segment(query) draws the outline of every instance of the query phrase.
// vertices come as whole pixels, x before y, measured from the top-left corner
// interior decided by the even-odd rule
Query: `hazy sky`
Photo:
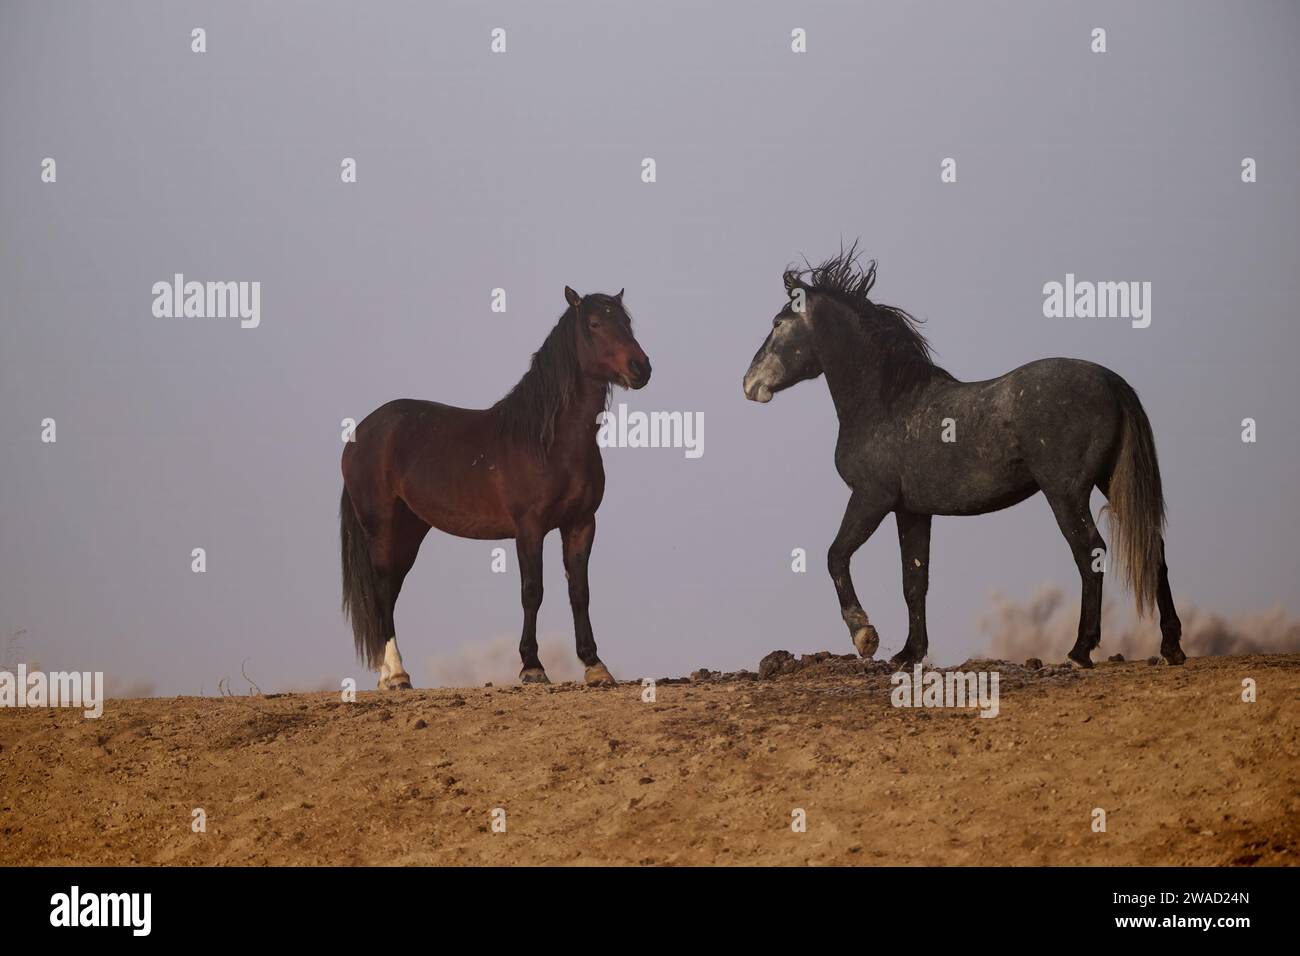
[[[801,255],[820,260],[856,236],[880,265],[875,297],[924,317],[940,363],[961,379],[988,378],[1043,355],[1081,356],[1115,368],[1139,390],[1153,423],[1167,490],[1169,563],[1175,599],[1228,614],[1280,604],[1300,611],[1297,419],[1300,7],[1293,2],[1005,3],[61,3],[5,1],[0,7],[0,535],[0,637],[25,627],[24,652],[51,669],[99,670],[170,693],[210,692],[244,660],[263,689],[318,686],[361,674],[338,604],[339,421],[403,396],[483,408],[509,390],[564,307],[563,290],[625,292],[655,376],[646,390],[614,396],[636,409],[703,413],[706,450],[694,461],[675,449],[610,449],[592,568],[592,617],[602,657],[620,678],[751,667],[771,649],[852,651],[823,559],[849,494],[832,467],[836,420],[824,381],[803,384],[763,407],[743,400],[740,377],[782,303],[781,268]],[[994,591],[1024,597],[1048,581],[1078,589],[1073,562],[1042,496],[990,517],[936,519],[929,609],[932,657],[950,664],[985,646],[977,624]],[[517,571],[491,573],[492,544],[430,534],[396,610],[400,641],[417,686],[452,680],[459,659],[514,648],[521,622]],[[189,279],[261,282],[261,324],[153,316],[151,286],[180,272]],[[1043,317],[1043,286],[1065,278],[1152,282],[1152,323]],[[891,654],[907,629],[893,519],[888,518],[853,563],[859,593]],[[550,536],[539,634],[552,676],[573,672],[572,629],[556,535]],[[790,572],[792,548],[808,549],[808,573]],[[357,159],[358,183],[340,182],[342,158]],[[507,53],[489,52],[492,28],[507,30]],[[1242,157],[1258,161],[1258,183],[1241,182]],[[1240,441],[1245,416],[1258,419],[1258,443]],[[1090,52],[1092,28],[1107,29],[1107,53]],[[956,158],[957,183],[939,182],[943,158]],[[207,29],[207,53],[191,53],[192,28]],[[194,547],[207,549],[207,573],[191,573]],[[807,54],[790,52],[795,27],[807,30]],[[507,290],[507,313],[490,311],[493,288]],[[644,157],[657,160],[657,183],[640,181]],[[57,160],[57,183],[41,182],[43,158]],[[57,420],[57,443],[41,443],[44,418]],[[1132,604],[1114,583],[1107,600]]]

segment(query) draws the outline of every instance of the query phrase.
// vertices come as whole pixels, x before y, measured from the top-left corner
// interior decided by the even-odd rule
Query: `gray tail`
[[[1135,391],[1116,374],[1112,380],[1123,412],[1123,435],[1110,479],[1107,509],[1112,535],[1113,550],[1124,569],[1135,598],[1139,616],[1145,615],[1155,605],[1163,553],[1165,514],[1162,484],[1151,425]]]
[[[351,620],[357,656],[372,669],[378,669],[382,664],[387,637],[383,632],[383,619],[378,600],[378,577],[370,558],[369,538],[356,515],[348,492],[345,486],[340,503],[340,522],[342,585],[342,611]]]

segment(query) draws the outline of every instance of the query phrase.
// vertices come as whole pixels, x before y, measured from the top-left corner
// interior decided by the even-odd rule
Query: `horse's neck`
[[[598,428],[597,415],[605,410],[607,389],[592,380],[580,375],[578,385],[570,401],[557,412],[554,424],[554,435],[553,444],[561,444],[573,448],[596,447],[596,436]]]
[[[871,354],[864,334],[856,327],[857,317],[845,314],[823,314],[813,327],[819,361],[841,424],[882,415],[885,410],[879,398],[882,371],[879,357]]]

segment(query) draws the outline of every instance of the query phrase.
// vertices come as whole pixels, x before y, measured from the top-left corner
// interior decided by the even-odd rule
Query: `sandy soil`
[[[0,862],[7,864],[771,864],[1110,864],[1295,865],[1300,852],[1300,655],[1193,659],[1183,668],[1114,662],[1085,673],[1002,664],[1000,715],[982,720],[973,711],[897,709],[890,705],[888,669],[832,659],[774,679],[708,679],[657,685],[655,703],[643,702],[638,684],[600,690],[570,685],[363,693],[350,705],[334,694],[110,701],[98,722],[68,711],[0,710]],[[1258,681],[1258,702],[1241,702],[1244,677]],[[206,810],[207,833],[191,832],[191,811]],[[493,808],[506,810],[506,833],[491,830]],[[1092,810],[1106,810],[1106,833],[1092,832]],[[806,833],[790,828],[794,808],[806,810]]]

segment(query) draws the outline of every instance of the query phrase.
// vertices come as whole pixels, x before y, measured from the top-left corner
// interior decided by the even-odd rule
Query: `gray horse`
[[[871,657],[880,641],[857,597],[850,575],[850,559],[890,511],[896,515],[909,624],[907,642],[892,662],[908,667],[924,658],[928,647],[925,613],[932,515],[977,515],[1006,508],[1043,491],[1073,554],[1083,584],[1078,638],[1068,657],[1079,666],[1092,667],[1091,650],[1099,645],[1105,548],[1090,511],[1090,494],[1095,485],[1107,498],[1113,537],[1141,615],[1154,603],[1159,608],[1163,658],[1170,664],[1182,664],[1181,627],[1170,591],[1164,553],[1164,507],[1161,481],[1150,423],[1134,390],[1115,372],[1087,361],[1059,358],[1035,361],[990,381],[965,383],[935,365],[915,319],[903,310],[874,303],[867,297],[875,281],[875,261],[861,268],[855,245],[818,266],[784,272],[788,300],[744,377],[744,394],[753,401],[768,402],[776,392],[824,373],[840,423],[834,464],[853,492],[827,560],[844,618],[859,655]]]

